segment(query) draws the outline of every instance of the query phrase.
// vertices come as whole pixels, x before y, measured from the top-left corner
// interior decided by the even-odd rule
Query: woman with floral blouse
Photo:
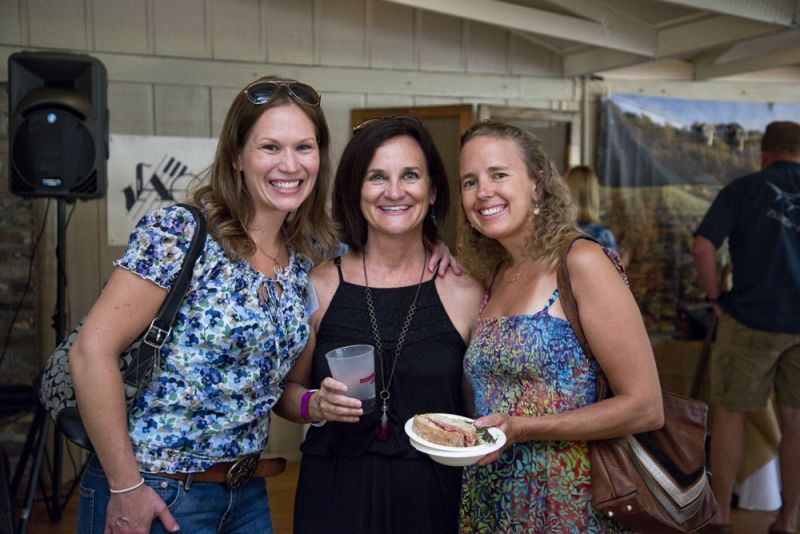
[[[196,227],[189,210],[178,206],[157,209],[142,217],[109,280],[90,313],[69,355],[81,415],[95,449],[82,482],[78,532],[227,532],[272,532],[263,476],[269,474],[270,465],[258,458],[268,439],[270,410],[281,395],[284,378],[308,339],[307,276],[313,258],[333,245],[332,228],[325,207],[329,178],[329,134],[317,91],[304,83],[266,76],[245,87],[235,98],[225,120],[214,161],[206,174],[206,182],[193,196],[208,221],[208,235],[193,272],[192,280],[161,353],[160,365],[128,414],[117,360],[122,350],[148,326],[174,283]]]

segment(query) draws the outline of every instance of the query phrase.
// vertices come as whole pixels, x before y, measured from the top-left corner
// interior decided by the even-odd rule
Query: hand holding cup
[[[350,345],[327,352],[326,357],[332,377],[337,381],[343,383],[346,387],[345,395],[360,400],[363,413],[368,413],[374,410],[376,404],[375,381],[375,365],[374,348],[369,345]]]

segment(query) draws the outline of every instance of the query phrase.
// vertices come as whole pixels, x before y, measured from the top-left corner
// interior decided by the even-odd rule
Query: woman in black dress
[[[448,202],[447,176],[431,136],[418,120],[404,117],[371,120],[357,128],[341,159],[334,185],[333,212],[343,240],[351,252],[313,270],[311,276],[320,306],[312,316],[310,341],[292,371],[276,412],[294,421],[312,424],[301,448],[303,453],[294,514],[294,533],[457,532],[461,469],[438,464],[412,447],[402,425],[415,414],[426,412],[466,413],[462,360],[483,293],[483,287],[469,276],[434,276],[425,267],[428,257],[426,244],[438,240],[437,223],[445,218]],[[355,344],[375,345],[377,407],[363,414],[361,401],[345,396],[346,386],[332,378],[324,355],[332,349]]]

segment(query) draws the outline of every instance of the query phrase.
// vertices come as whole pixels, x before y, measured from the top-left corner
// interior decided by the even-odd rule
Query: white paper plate
[[[474,464],[482,457],[503,447],[506,441],[506,435],[497,428],[492,427],[487,430],[495,438],[495,442],[483,444],[471,447],[454,447],[441,445],[428,441],[416,434],[413,429],[413,417],[404,424],[405,433],[409,436],[411,445],[417,450],[430,456],[433,460],[446,465],[461,466]],[[471,418],[450,414],[438,414],[469,422],[473,422]]]

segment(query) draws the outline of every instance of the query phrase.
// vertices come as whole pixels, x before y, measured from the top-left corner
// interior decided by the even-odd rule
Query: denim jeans
[[[185,482],[149,473],[142,473],[146,485],[153,489],[166,503],[170,512],[179,524],[181,533],[202,534],[220,533],[231,534],[272,534],[272,526],[264,478],[254,478],[238,489],[228,489],[224,484]],[[77,530],[78,534],[102,534],[110,495],[108,481],[95,455],[91,457],[80,486],[80,500]],[[151,526],[151,533],[166,533],[161,523],[156,517]]]

